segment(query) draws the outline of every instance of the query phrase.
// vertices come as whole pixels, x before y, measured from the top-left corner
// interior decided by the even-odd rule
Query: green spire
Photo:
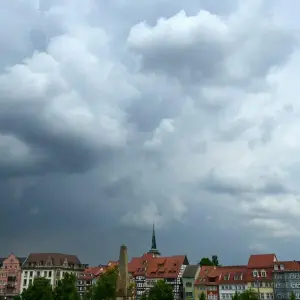
[[[160,256],[160,252],[158,251],[156,243],[156,238],[155,233],[154,222],[153,224],[152,239],[151,248],[148,253],[154,254],[152,255],[155,256]]]
[[[151,249],[156,249],[156,242],[155,231],[154,224],[153,222],[153,226],[152,239],[152,244]]]

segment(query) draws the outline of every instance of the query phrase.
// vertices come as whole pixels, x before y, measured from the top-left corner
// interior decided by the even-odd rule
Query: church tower
[[[147,252],[150,253],[154,256],[152,257],[156,257],[160,256],[160,253],[157,248],[156,244],[156,240],[155,231],[154,224],[153,222],[153,227],[152,238],[151,249]]]

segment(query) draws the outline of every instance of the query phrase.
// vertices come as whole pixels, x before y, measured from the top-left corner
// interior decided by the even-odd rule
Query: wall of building
[[[201,293],[204,293],[207,297],[207,290],[205,285],[196,285],[194,288],[194,292],[195,298],[196,300],[200,299]]]
[[[9,296],[11,296],[16,295],[20,293],[21,271],[21,267],[19,259],[13,254],[11,254],[3,261],[2,266],[0,270],[0,295],[3,296],[10,298]]]
[[[285,271],[287,272],[281,271],[280,273],[276,272],[274,272],[274,292],[276,299],[289,300],[292,292],[295,293],[296,299],[300,299],[300,272],[298,271]]]
[[[21,280],[21,289],[20,287],[21,292],[29,287],[30,283],[33,283],[34,278],[39,277],[44,277],[50,280],[52,287],[55,287],[58,282],[58,281],[62,279],[65,273],[75,273],[76,276],[80,274],[80,272],[75,272],[72,269],[68,270],[53,267],[49,268],[44,268],[38,267],[40,268],[27,268],[22,271]]]
[[[236,292],[239,293],[240,293],[246,290],[247,288],[247,284],[223,284],[219,286],[219,297],[221,300],[226,299],[231,299]]]
[[[193,278],[182,278],[183,288],[183,299],[187,300],[189,299],[193,299],[195,298],[194,287],[194,283],[195,279]]]
[[[267,281],[259,281],[258,283],[256,282],[250,282],[247,284],[247,288],[255,290],[255,291],[260,293],[260,298],[263,299],[273,299],[274,295],[273,284],[273,282]]]

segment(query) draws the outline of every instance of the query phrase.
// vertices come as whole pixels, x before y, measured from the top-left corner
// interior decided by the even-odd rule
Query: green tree
[[[234,295],[233,294],[232,300],[240,300],[239,297],[240,299],[239,295],[240,296],[236,291]]]
[[[247,289],[249,290],[246,290],[239,294],[238,300],[259,300],[259,298],[258,294],[255,290],[251,289]]]
[[[21,296],[19,295],[17,295],[13,297],[13,300],[21,300]]]
[[[52,287],[49,280],[43,277],[38,277],[34,279],[33,284],[30,284],[28,288],[21,294],[22,300],[54,300]]]
[[[290,300],[296,300],[296,296],[294,292],[292,292],[290,296]]]
[[[116,285],[118,273],[118,267],[110,269],[109,270],[100,276],[96,283],[89,292],[88,291],[91,300],[96,300],[115,299],[116,297]]]
[[[80,297],[77,290],[76,283],[76,279],[75,275],[69,273],[65,273],[63,279],[59,280],[57,285],[54,290],[54,300],[80,300]]]
[[[151,288],[150,289],[148,293],[143,295],[142,299],[145,300],[172,300],[174,299],[173,295],[172,286],[168,284],[163,280],[158,280],[155,285]]]
[[[214,266],[219,266],[218,256],[217,255],[213,255],[212,258],[212,260],[211,261]]]
[[[204,292],[201,292],[200,296],[200,300],[206,300],[206,296]]]
[[[214,265],[212,261],[207,257],[203,257],[200,261],[199,264],[201,267],[204,266],[212,266]]]

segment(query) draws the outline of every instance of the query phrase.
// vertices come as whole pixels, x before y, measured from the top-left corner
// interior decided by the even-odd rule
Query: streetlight
[[[256,282],[258,295],[258,299],[262,298],[260,296],[260,291],[259,287],[260,289],[259,280],[259,276],[257,273],[256,278]]]

